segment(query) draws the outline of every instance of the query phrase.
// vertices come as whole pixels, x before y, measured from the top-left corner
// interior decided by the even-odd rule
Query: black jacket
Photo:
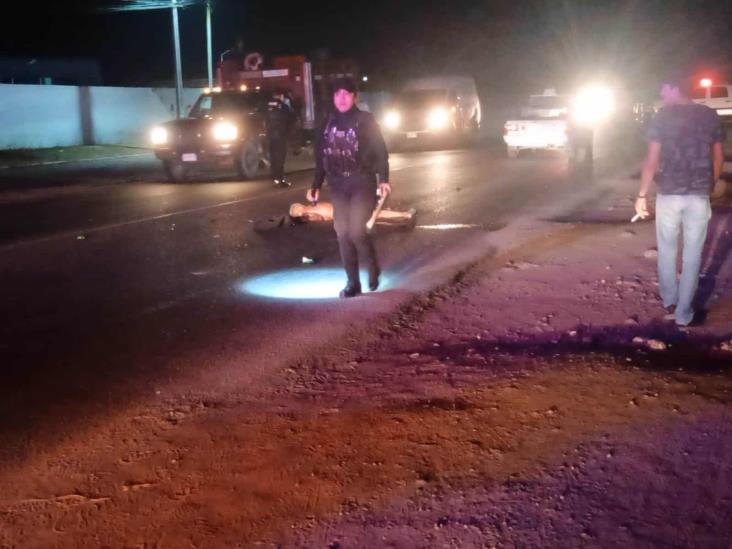
[[[371,113],[360,110],[355,106],[344,114],[336,111],[327,116],[317,135],[315,151],[315,174],[311,188],[320,189],[326,176],[328,176],[331,183],[334,175],[326,173],[324,158],[324,135],[333,125],[339,130],[355,129],[359,148],[357,159],[360,173],[370,176],[378,176],[378,182],[389,182],[389,171],[388,152],[378,124]]]
[[[294,112],[289,103],[273,98],[268,102],[267,106],[266,119],[265,117],[267,135],[269,138],[282,139],[286,137],[290,126],[294,117]]]

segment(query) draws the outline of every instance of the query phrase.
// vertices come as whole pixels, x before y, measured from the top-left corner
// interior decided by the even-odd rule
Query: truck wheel
[[[512,159],[516,159],[519,155],[520,149],[516,147],[507,147],[507,154],[508,158]]]
[[[172,160],[168,160],[163,162],[164,170],[169,181],[174,182],[180,182],[185,180],[187,173],[187,169],[183,162]]]
[[[236,169],[239,176],[245,179],[252,179],[257,175],[261,159],[261,155],[259,147],[256,141],[252,140],[245,143],[239,155],[235,160]]]

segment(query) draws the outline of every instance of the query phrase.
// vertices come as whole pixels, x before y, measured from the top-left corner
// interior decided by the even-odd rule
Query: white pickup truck
[[[582,162],[593,159],[593,132],[591,128],[570,123],[570,98],[565,95],[559,95],[552,89],[548,89],[541,95],[531,95],[526,106],[521,109],[520,118],[507,121],[504,126],[504,140],[509,158],[517,158],[522,151],[535,150],[553,150],[565,152],[571,162]]]
[[[559,95],[553,90],[545,90],[542,95],[531,95],[526,106],[521,109],[520,118],[507,121],[504,126],[504,141],[507,147],[507,154],[509,158],[517,158],[520,152],[526,150],[565,150],[569,144],[568,131],[568,122],[569,100],[567,96]]]
[[[719,116],[727,118],[732,117],[732,85],[726,84],[719,84],[713,83],[711,79],[705,79],[700,80],[699,86],[692,91],[692,101],[699,104],[705,105],[715,110]]]

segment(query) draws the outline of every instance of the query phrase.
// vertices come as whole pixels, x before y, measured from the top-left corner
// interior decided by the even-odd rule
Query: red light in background
[[[709,78],[702,78],[699,83],[701,87],[707,88],[712,86],[712,80]]]

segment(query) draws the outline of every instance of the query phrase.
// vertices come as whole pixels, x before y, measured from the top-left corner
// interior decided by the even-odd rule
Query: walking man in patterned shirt
[[[648,217],[647,196],[655,175],[657,187],[656,208],[656,227],[658,251],[658,272],[660,297],[668,313],[673,314],[677,325],[686,326],[697,320],[692,305],[697,290],[703,249],[711,216],[710,195],[722,172],[724,131],[718,114],[708,107],[691,102],[688,98],[688,81],[678,76],[672,76],[662,81],[661,94],[664,105],[651,122],[648,131],[648,152],[643,166],[640,187],[635,206],[636,213],[642,218]],[[677,272],[677,252],[680,233],[683,237],[682,269],[679,279]]]

